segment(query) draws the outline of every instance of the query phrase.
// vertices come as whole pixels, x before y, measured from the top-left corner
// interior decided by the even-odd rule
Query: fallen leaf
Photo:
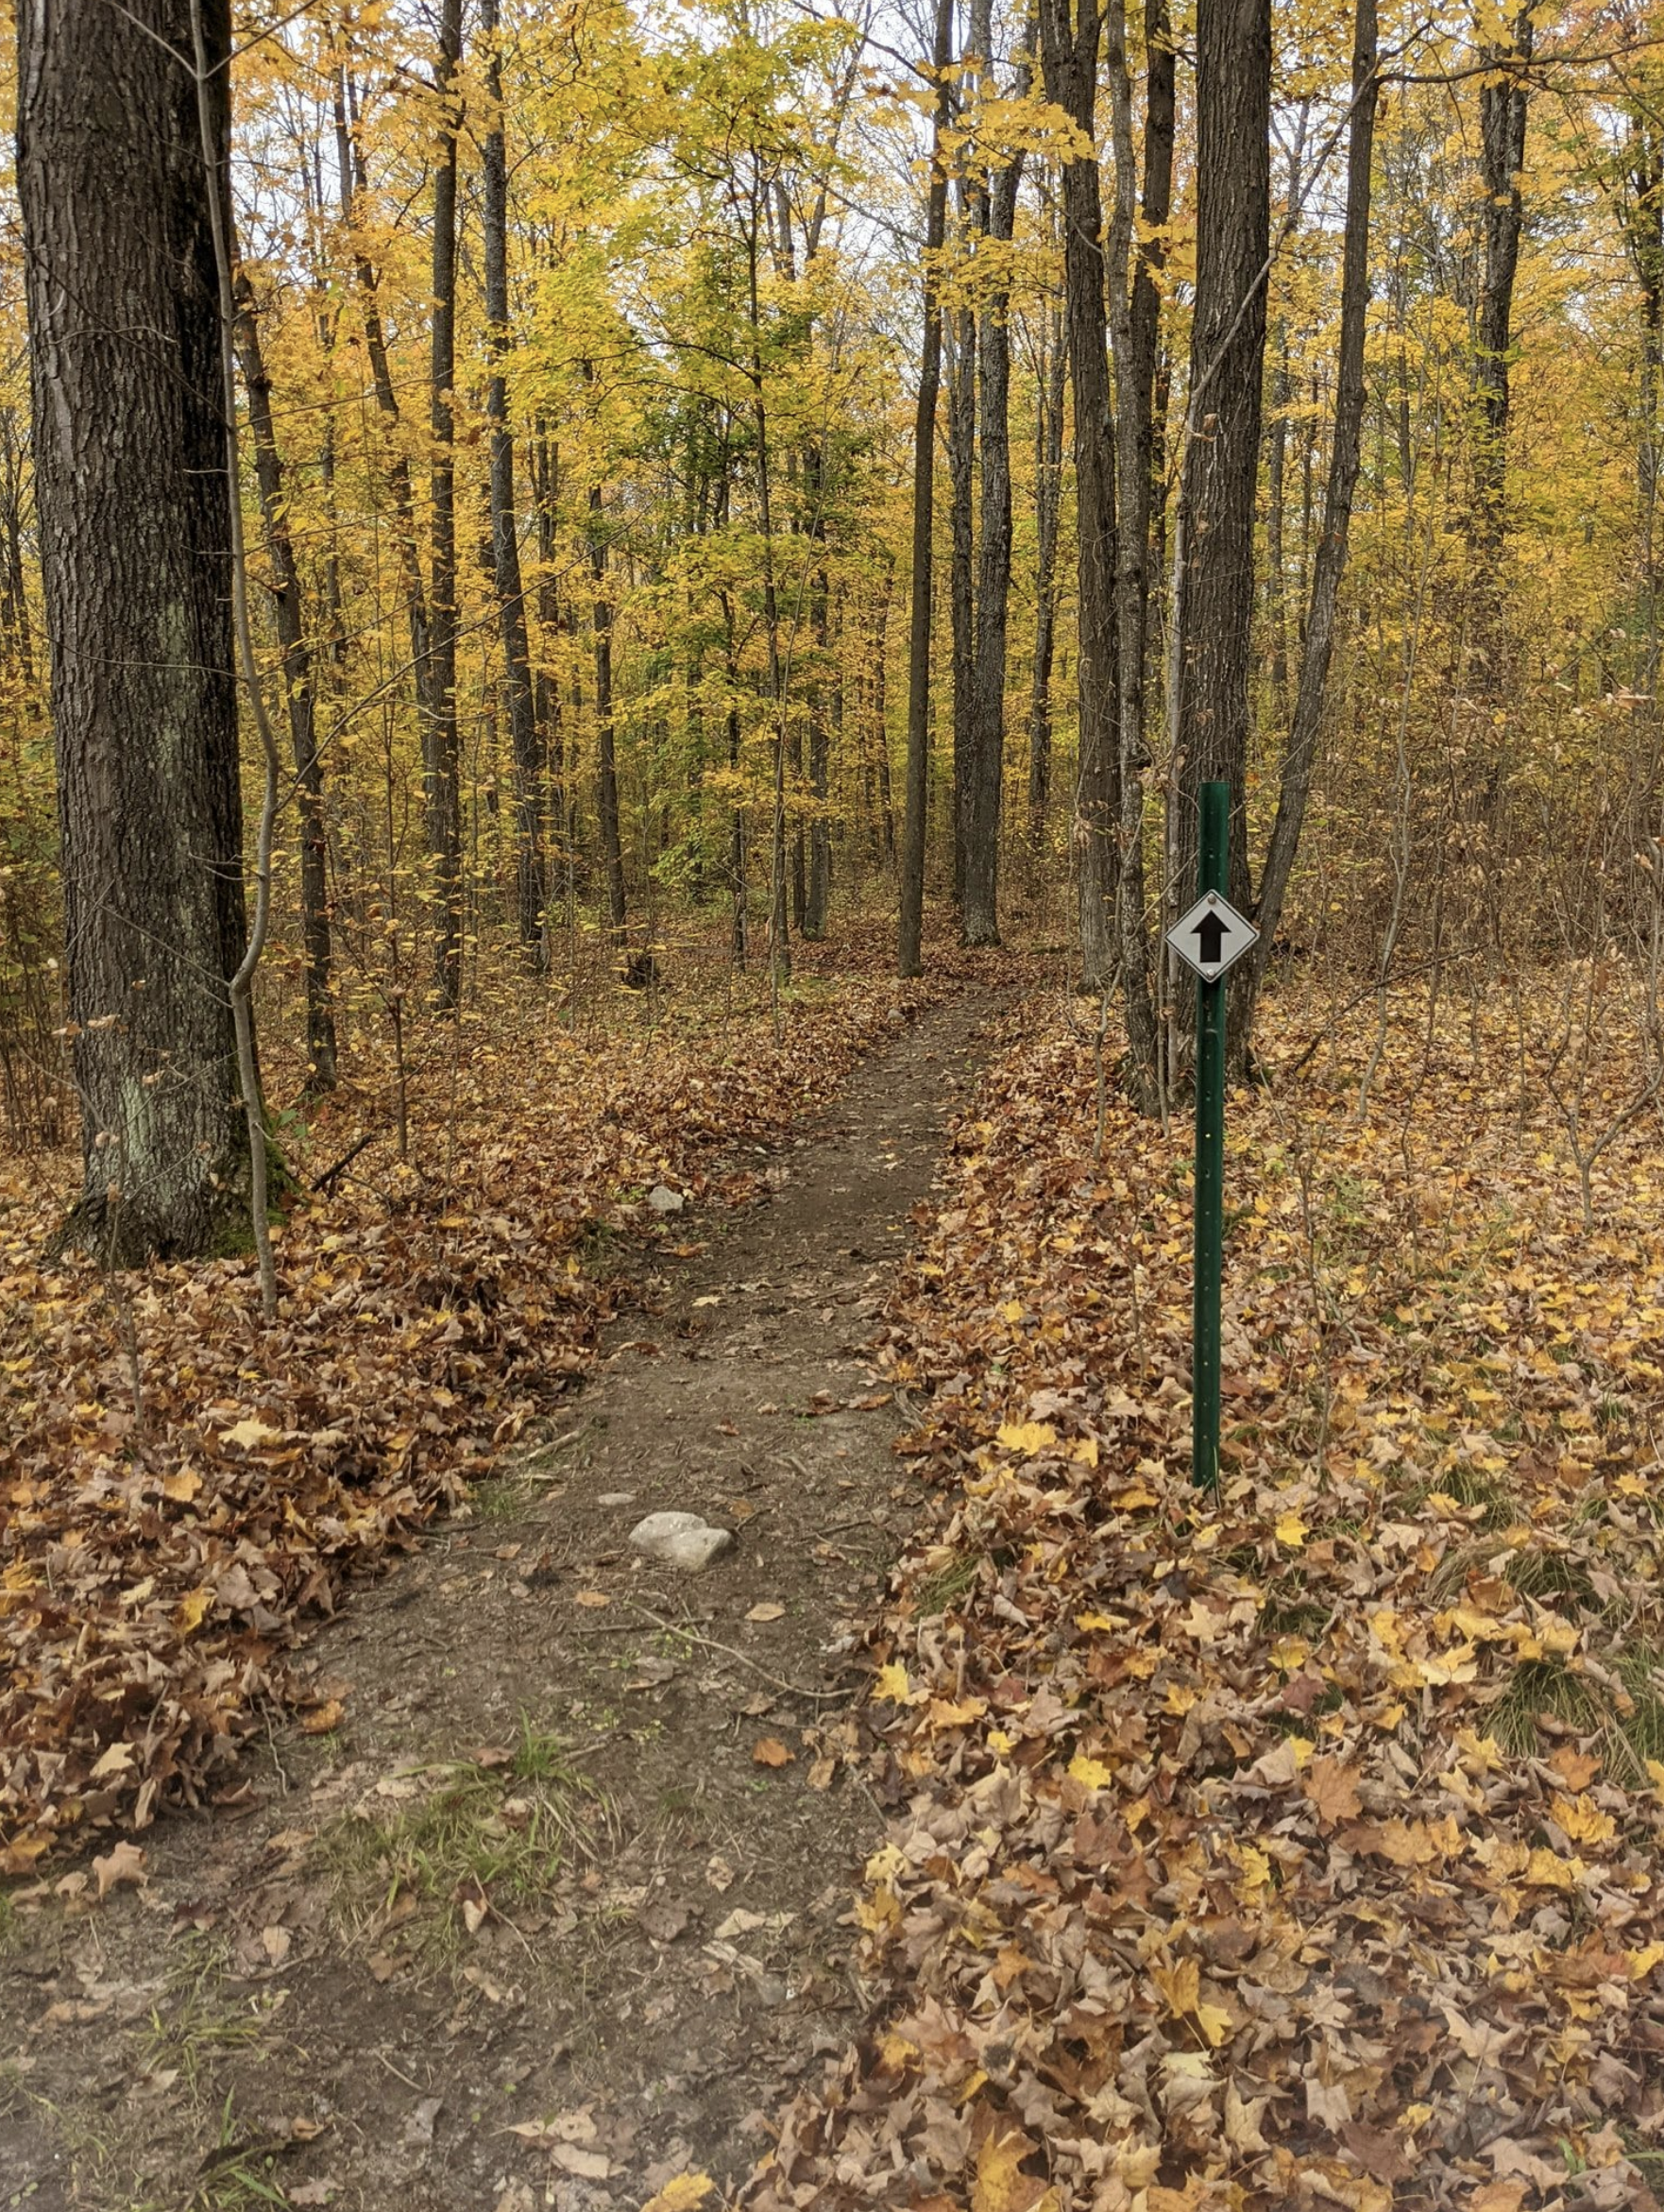
[[[779,1768],[794,1761],[795,1754],[775,1737],[763,1737],[754,1744],[752,1756],[755,1762],[767,1767]]]
[[[246,1450],[254,1450],[282,1441],[282,1432],[266,1424],[256,1417],[250,1417],[221,1432],[220,1441]]]
[[[93,1863],[98,1899],[103,1900],[112,1888],[122,1885],[142,1886],[147,1880],[144,1849],[127,1841],[115,1843],[109,1854],[94,1857]]]
[[[551,2156],[553,2163],[573,2176],[590,2180],[606,2180],[612,2171],[609,2159],[604,2154],[586,2150],[569,2143],[558,2143],[551,2146]]]
[[[771,1623],[784,1617],[787,1609],[784,1605],[773,1601],[763,1601],[754,1606],[745,1615],[746,1621],[754,1623]]]

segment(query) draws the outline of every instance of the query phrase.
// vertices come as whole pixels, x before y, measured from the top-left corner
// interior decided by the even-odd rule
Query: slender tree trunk
[[[1639,386],[1639,424],[1637,451],[1638,562],[1645,627],[1643,648],[1632,689],[1651,704],[1647,711],[1656,721],[1659,669],[1659,594],[1658,506],[1660,485],[1660,399],[1664,369],[1664,142],[1652,116],[1642,111],[1629,118],[1624,233],[1641,297],[1642,318]]]
[[[763,610],[769,691],[773,723],[773,808],[771,847],[770,971],[774,987],[790,979],[791,965],[788,883],[787,819],[788,713],[775,570],[771,434],[762,354],[759,277],[760,234],[770,203],[758,155],[754,148],[747,215],[749,364],[763,576]]]
[[[888,723],[888,665],[890,613],[893,594],[894,571],[887,560],[874,620],[872,701],[880,817],[879,859],[885,867],[895,865],[897,843]]]
[[[976,443],[976,324],[971,310],[957,307],[943,317],[947,354],[947,440],[950,538],[949,613],[953,736],[952,818],[952,891],[955,906],[963,909],[971,797],[975,652],[975,573],[974,489]]]
[[[485,41],[485,93],[489,124],[482,144],[484,301],[489,359],[485,411],[490,429],[489,468],[492,554],[516,791],[517,915],[520,938],[540,966],[544,959],[546,757],[532,675],[519,549],[514,433],[511,426],[505,362],[510,344],[506,147],[502,103],[500,0],[483,0],[481,26]]]
[[[282,460],[276,439],[270,379],[265,367],[252,287],[241,270],[235,280],[237,352],[248,401],[248,420],[266,549],[272,570],[271,591],[295,766],[301,863],[301,911],[311,1087],[325,1091],[335,1086],[337,1047],[331,989],[331,928],[329,907],[327,834],[322,773],[315,734],[315,697],[312,655],[305,634],[301,585],[289,525]]]
[[[831,655],[830,583],[824,569],[818,570],[810,584],[810,629],[818,663],[809,693],[808,761],[810,789],[814,810],[810,823],[807,890],[801,934],[811,943],[823,940],[825,934],[831,861],[830,826],[827,816],[830,783],[831,721],[841,721],[841,691]]]
[[[942,141],[950,111],[951,89],[947,74],[952,59],[953,0],[937,0],[932,60],[937,87],[925,244],[924,330],[914,430],[914,446],[906,801],[899,896],[898,971],[904,978],[921,974],[929,745],[933,506],[935,422],[941,372],[942,316],[938,294],[937,264],[945,233],[946,180],[942,162]]]
[[[607,547],[603,527],[603,494],[598,484],[589,492],[591,573],[594,585],[592,613],[596,705],[598,810],[608,898],[608,913],[614,943],[620,953],[626,949],[628,918],[621,840],[614,719],[612,653],[613,608],[607,587]]]
[[[1050,791],[1052,749],[1052,686],[1057,614],[1056,569],[1061,508],[1061,456],[1067,352],[1061,316],[1047,310],[1045,323],[1050,334],[1037,393],[1036,439],[1036,610],[1029,727],[1027,827],[1031,866],[1037,866],[1044,846]]]
[[[566,834],[565,762],[561,693],[556,663],[565,621],[556,569],[556,538],[561,457],[557,442],[539,433],[533,440],[533,489],[535,505],[538,560],[535,598],[539,652],[534,681],[535,724],[541,738],[546,783],[545,819],[549,841],[545,858],[546,905]]]
[[[1515,18],[1512,47],[1486,46],[1482,57],[1495,73],[1482,81],[1480,93],[1481,169],[1484,191],[1484,264],[1478,321],[1476,376],[1478,399],[1475,543],[1494,560],[1500,555],[1504,531],[1513,298],[1523,217],[1520,176],[1524,162],[1529,96],[1528,68],[1533,49],[1533,7],[1529,2]]]
[[[1115,447],[1119,517],[1115,586],[1117,635],[1120,819],[1118,824],[1117,942],[1129,1045],[1126,1074],[1129,1096],[1142,1112],[1155,1113],[1160,1101],[1154,960],[1145,908],[1145,774],[1151,760],[1145,734],[1153,475],[1153,406],[1160,311],[1161,241],[1170,210],[1174,119],[1173,51],[1163,0],[1154,0],[1146,12],[1148,57],[1143,229],[1135,247],[1135,163],[1131,79],[1127,52],[1124,0],[1106,0],[1107,74],[1111,90],[1115,187],[1109,258],[1109,298],[1116,387]]]
[[[1182,900],[1194,879],[1198,787],[1207,780],[1226,780],[1231,791],[1231,896],[1242,912],[1249,911],[1245,795],[1249,732],[1249,656],[1254,597],[1254,543],[1269,230],[1270,0],[1199,0],[1197,84],[1197,268],[1180,524],[1184,554],[1180,606],[1178,897]],[[1239,1052],[1247,1043],[1237,1023],[1233,1041]]]
[[[1528,0],[1514,19],[1512,44],[1485,46],[1481,57],[1495,73],[1482,80],[1479,97],[1483,201],[1483,269],[1476,337],[1473,499],[1469,529],[1475,596],[1470,630],[1472,672],[1464,687],[1488,709],[1479,716],[1479,741],[1491,755],[1480,787],[1493,806],[1503,784],[1503,761],[1490,742],[1493,706],[1504,699],[1509,687],[1505,587],[1500,570],[1506,534],[1507,452],[1511,395],[1512,307],[1523,218],[1520,175],[1524,162],[1530,88],[1527,75],[1534,40],[1533,0]]]
[[[464,897],[460,773],[456,703],[457,601],[453,399],[456,284],[456,221],[459,97],[456,87],[462,49],[462,0],[442,0],[435,76],[441,116],[433,200],[431,431],[433,442],[431,484],[432,594],[424,753],[425,815],[438,918],[434,958],[434,988],[441,1006],[452,1010],[460,1003]]]
[[[1093,992],[1109,988],[1116,971],[1116,856],[1120,806],[1117,646],[1115,602],[1116,517],[1108,368],[1100,179],[1095,157],[1064,161],[1061,184],[1069,364],[1073,400],[1078,521],[1079,757],[1074,838],[1078,853],[1082,985]],[[1091,141],[1095,128],[1095,91],[1101,27],[1098,0],[1041,0],[1041,42],[1047,94]]]
[[[196,90],[190,0],[141,0],[113,11],[93,0],[25,0],[19,14],[18,165],[35,410],[35,453],[59,777],[69,1023],[83,1129],[83,1192],[65,1233],[113,1263],[205,1252],[248,1214],[251,1166],[229,987],[246,949],[219,277]],[[207,124],[220,175],[229,138],[229,10],[217,0],[200,0],[202,43],[213,62]]]
[[[995,283],[979,315],[981,510],[976,580],[975,654],[968,732],[962,930],[967,945],[993,944],[999,941],[997,894],[1002,798],[1008,616],[1012,531],[1009,420],[1010,287],[1003,279]],[[986,201],[986,235],[997,250],[1011,243],[1023,164],[1020,154],[997,173]],[[1031,70],[1023,63],[1012,90],[1015,99],[1027,98]]]
[[[1232,987],[1231,1012],[1247,1040],[1277,929],[1307,809],[1333,645],[1336,613],[1361,454],[1373,143],[1380,82],[1376,0],[1356,0],[1340,326],[1334,422],[1322,531],[1316,552],[1297,701],[1284,756],[1278,808],[1261,882],[1256,920],[1263,934],[1243,966],[1244,980]]]
[[[402,418],[386,348],[376,271],[362,242],[360,221],[364,190],[364,165],[358,136],[355,86],[349,70],[344,64],[334,82],[334,114],[343,220],[350,239],[360,315],[379,416],[390,436],[384,467],[392,504],[395,545],[410,639],[413,689],[425,735],[428,723],[428,691],[431,673],[429,609],[419,556],[413,482],[409,459],[399,444]]]
[[[1288,413],[1294,395],[1286,316],[1280,315],[1272,337],[1271,417],[1267,452],[1265,612],[1272,696],[1279,714],[1286,711],[1288,686],[1287,586],[1285,559],[1286,468],[1288,438]],[[1287,150],[1285,221],[1292,231],[1301,202],[1309,102],[1302,101],[1297,113],[1293,140]]]

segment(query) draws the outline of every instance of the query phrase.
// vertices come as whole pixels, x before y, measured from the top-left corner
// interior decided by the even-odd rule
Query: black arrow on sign
[[[1211,967],[1218,965],[1221,960],[1224,941],[1229,932],[1228,926],[1216,911],[1209,910],[1196,926],[1193,933],[1200,940],[1200,959],[1202,965]]]

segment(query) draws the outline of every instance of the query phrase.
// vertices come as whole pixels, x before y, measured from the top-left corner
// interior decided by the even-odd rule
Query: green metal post
[[[1220,1416],[1220,1362],[1226,1035],[1226,994],[1223,979],[1198,980],[1196,1030],[1195,1261],[1193,1304],[1193,1482],[1217,1489]],[[1200,786],[1198,896],[1228,890],[1230,785],[1214,780]]]

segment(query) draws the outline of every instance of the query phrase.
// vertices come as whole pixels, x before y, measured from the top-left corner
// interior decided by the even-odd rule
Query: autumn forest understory
[[[0,356],[0,2203],[75,2207],[896,2212],[1617,2212],[1664,2202],[1664,17],[1639,0],[1284,0],[804,1],[19,0]],[[1197,988],[1165,933],[1210,886],[1259,930],[1229,981],[1220,1480],[1191,1471]],[[697,1575],[637,1556],[634,1518],[703,1501],[733,1540]],[[1198,823],[1224,785],[1230,857],[1211,885]]]

